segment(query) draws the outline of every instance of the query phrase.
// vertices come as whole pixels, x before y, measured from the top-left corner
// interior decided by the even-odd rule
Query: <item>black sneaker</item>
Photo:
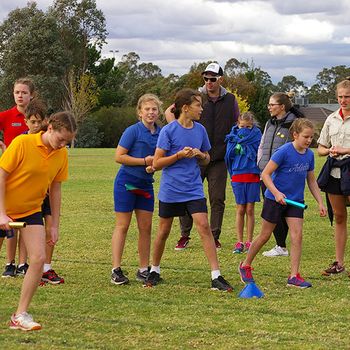
[[[142,272],[141,273],[138,269],[136,275],[136,280],[144,283],[146,280],[149,274],[150,268],[149,266],[148,269]]]
[[[2,275],[3,278],[8,278],[17,276],[16,275],[16,265],[13,263],[8,263],[7,265],[6,263],[5,269]]]
[[[129,283],[129,279],[124,275],[120,267],[113,269],[111,277],[111,283],[118,285],[127,284]]]
[[[212,290],[216,290],[228,292],[232,292],[233,291],[233,287],[220,275],[219,277],[213,280],[212,279],[212,284],[211,288]]]
[[[24,276],[26,273],[29,267],[30,266],[26,263],[24,263],[24,264],[20,266],[18,265],[16,269],[16,275],[20,276]]]
[[[144,283],[142,284],[146,287],[152,287],[158,284],[161,280],[160,274],[154,271],[153,271],[149,273]]]

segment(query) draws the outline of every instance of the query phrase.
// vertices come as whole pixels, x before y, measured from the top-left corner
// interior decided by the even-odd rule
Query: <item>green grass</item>
[[[331,228],[327,219],[319,218],[315,203],[308,191],[306,201],[308,205],[304,227],[304,244],[302,260],[302,274],[313,283],[313,288],[306,290],[289,289],[285,286],[289,268],[289,258],[265,258],[259,254],[254,264],[256,281],[266,296],[262,299],[240,299],[236,296],[243,287],[237,273],[237,265],[242,257],[231,254],[235,236],[234,222],[235,212],[231,187],[227,187],[227,203],[221,240],[223,247],[219,253],[222,273],[234,285],[234,293],[226,294],[209,290],[210,274],[197,232],[193,232],[190,248],[183,252],[173,251],[179,235],[179,226],[176,218],[162,261],[162,276],[166,282],[152,289],[145,289],[133,279],[137,268],[137,232],[134,219],[129,232],[122,266],[127,271],[132,283],[126,286],[110,285],[111,255],[110,241],[114,225],[112,188],[117,167],[113,160],[114,149],[72,149],[70,153],[70,179],[63,187],[63,201],[61,227],[61,237],[54,256],[54,268],[65,277],[66,284],[58,286],[47,286],[39,288],[29,310],[43,325],[43,331],[27,333],[9,330],[7,326],[9,317],[16,307],[21,285],[21,279],[0,279],[0,349],[193,349],[348,349],[350,325],[349,307],[350,279],[345,275],[332,279],[321,277],[320,273],[334,258],[334,247]],[[260,217],[261,203],[256,208],[256,235],[260,228]],[[0,252],[1,264],[5,263],[5,247]],[[155,214],[153,233],[154,237],[158,220]],[[317,158],[317,174],[323,160]],[[275,245],[272,239],[265,248]],[[155,184],[159,185],[159,174]]]

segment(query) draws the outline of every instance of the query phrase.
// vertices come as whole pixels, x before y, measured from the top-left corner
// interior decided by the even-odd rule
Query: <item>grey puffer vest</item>
[[[292,140],[289,133],[289,129],[293,121],[297,118],[292,112],[288,112],[284,118],[280,119],[272,118],[266,123],[263,135],[263,143],[261,149],[261,158],[259,159],[258,166],[261,171],[264,169],[276,149],[288,142]]]

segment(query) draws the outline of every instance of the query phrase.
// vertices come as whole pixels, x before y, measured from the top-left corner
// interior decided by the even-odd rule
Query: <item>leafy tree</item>
[[[292,75],[288,75],[283,77],[281,81],[277,85],[277,89],[278,91],[287,93],[291,91],[293,91],[299,94],[300,95],[304,95],[307,90],[307,89],[304,83]]]

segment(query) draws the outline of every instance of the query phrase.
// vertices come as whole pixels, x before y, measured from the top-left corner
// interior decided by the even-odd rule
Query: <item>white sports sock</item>
[[[52,269],[52,268],[51,264],[46,264],[45,262],[43,269],[43,271],[44,273]]]
[[[143,267],[138,269],[140,273],[142,273],[146,271],[148,271],[148,267]]]
[[[150,272],[154,272],[153,271],[158,273],[159,275],[160,273],[160,266],[156,266],[152,265],[151,268]]]
[[[211,272],[211,276],[212,280],[216,279],[217,278],[221,275],[220,270],[212,270]]]

